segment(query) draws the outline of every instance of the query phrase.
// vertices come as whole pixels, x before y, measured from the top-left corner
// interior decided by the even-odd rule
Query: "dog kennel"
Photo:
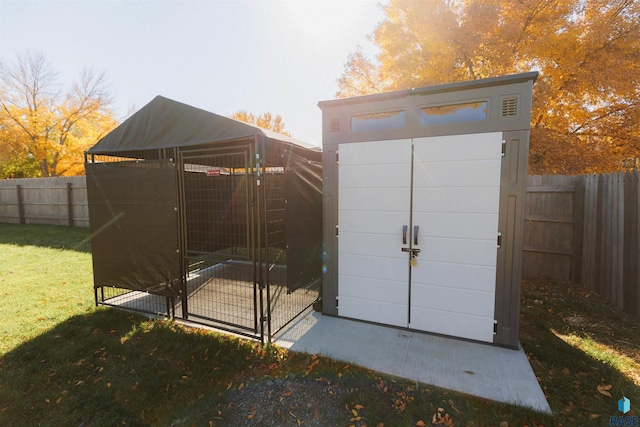
[[[322,266],[322,161],[319,149],[282,135],[158,96],[102,139],[85,154],[96,303],[183,319],[225,329],[254,338],[267,340],[318,298]]]
[[[323,312],[328,314],[517,348],[525,198],[532,90],[537,73],[515,75],[320,102],[323,115],[323,147],[324,247]]]

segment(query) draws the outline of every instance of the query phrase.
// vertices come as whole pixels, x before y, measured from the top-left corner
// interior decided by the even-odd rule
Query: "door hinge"
[[[335,228],[335,236],[338,237],[339,237],[339,225],[336,225]]]
[[[493,333],[496,334],[497,334],[498,324],[497,320],[494,320],[493,329]]]
[[[261,322],[266,322],[270,320],[269,317],[270,316],[264,316],[262,317],[261,318]]]
[[[502,141],[501,156],[504,157],[506,156],[506,151],[507,141],[505,140]]]
[[[500,232],[498,232],[497,239],[497,248],[500,248],[501,247],[501,243],[502,237]]]

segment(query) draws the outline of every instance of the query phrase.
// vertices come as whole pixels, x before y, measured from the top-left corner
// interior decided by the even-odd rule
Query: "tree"
[[[571,174],[597,172],[620,168],[640,159],[640,5],[640,0],[521,0],[517,1],[485,0],[392,0],[384,7],[385,17],[370,37],[380,50],[375,62],[358,56],[358,51],[351,55],[339,80],[338,96],[348,96],[489,77],[538,69],[540,74],[534,89],[530,160],[530,172]],[[377,77],[370,80],[362,75]]]
[[[277,115],[273,116],[271,113],[267,112],[257,116],[244,110],[240,110],[228,116],[231,118],[237,120],[279,133],[286,136],[291,136],[290,133],[284,130],[285,126],[281,116]]]
[[[0,174],[5,177],[14,176],[54,176],[83,174],[83,152],[118,124],[108,108],[110,100],[106,87],[104,74],[96,74],[93,70],[85,69],[76,83],[65,93],[59,92],[56,73],[43,55],[38,53],[28,53],[23,55],[17,54],[14,64],[0,63]]]

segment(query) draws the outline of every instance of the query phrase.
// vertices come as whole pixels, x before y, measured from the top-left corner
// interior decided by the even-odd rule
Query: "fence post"
[[[25,212],[23,198],[22,186],[20,185],[16,185],[17,197],[18,209],[19,223],[21,224],[25,224]]]
[[[585,182],[586,178],[584,175],[573,178],[574,188],[573,198],[572,241],[573,245],[572,252],[571,281],[574,283],[582,283],[583,244],[585,217]]]
[[[68,224],[71,228],[73,225],[73,204],[72,187],[72,183],[68,181],[67,186],[67,192],[68,220]]]

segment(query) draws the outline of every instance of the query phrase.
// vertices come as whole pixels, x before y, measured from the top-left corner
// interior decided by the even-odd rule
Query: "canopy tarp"
[[[210,143],[250,138],[257,136],[263,136],[268,140],[281,142],[306,148],[314,148],[314,146],[292,138],[255,126],[194,107],[157,95],[152,101],[135,113],[88,150],[88,154],[112,154],[131,151],[195,146]]]

